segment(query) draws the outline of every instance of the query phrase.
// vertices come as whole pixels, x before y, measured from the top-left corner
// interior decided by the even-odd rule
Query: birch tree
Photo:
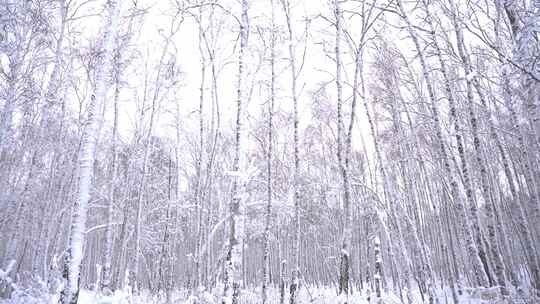
[[[101,41],[101,50],[96,68],[96,81],[94,91],[89,105],[87,122],[81,138],[81,145],[79,153],[79,165],[78,198],[73,211],[70,236],[64,267],[64,272],[63,276],[66,281],[61,294],[60,303],[67,304],[73,304],[77,303],[79,292],[81,262],[83,258],[83,248],[85,237],[85,230],[88,204],[92,183],[92,177],[94,173],[94,160],[100,121],[101,119],[99,111],[102,105],[105,101],[108,85],[108,77],[112,63],[114,43],[119,21],[121,6],[121,1],[114,1],[110,0],[107,4],[108,15],[104,23],[103,30],[103,35]]]
[[[43,302],[61,292],[62,303],[76,302],[78,290],[101,300],[126,294],[133,301],[218,301],[224,303],[254,302],[363,301],[380,302],[395,298],[404,303],[470,302],[538,302],[538,167],[537,33],[538,6],[534,1],[342,1],[181,1],[133,2],[134,9],[121,15],[116,1],[24,1],[0,0],[0,206],[0,297],[9,302]],[[94,25],[104,11],[104,27],[95,40]]]
[[[275,67],[276,29],[275,22],[274,1],[270,0],[271,7],[270,50],[271,79],[270,80],[270,98],[268,106],[268,132],[267,165],[267,203],[265,213],[265,217],[263,257],[263,272],[262,295],[262,300],[263,304],[266,304],[268,300],[269,268],[269,258],[270,234],[272,210],[272,198],[273,194],[272,181],[273,183],[272,174],[273,137],[273,114],[274,110],[276,77]]]
[[[300,183],[299,185],[300,171],[299,144],[299,119],[298,102],[297,81],[298,73],[296,65],[296,56],[294,46],[294,42],[293,19],[289,0],[280,0],[282,5],[283,11],[286,19],[289,62],[289,68],[291,80],[291,96],[293,103],[293,155],[294,163],[293,184],[294,224],[292,256],[291,269],[292,269],[289,289],[290,293],[290,304],[296,304],[297,294],[300,287],[299,283],[300,269],[299,265],[300,253]]]
[[[422,76],[426,84],[430,101],[432,113],[434,117],[434,125],[439,146],[445,169],[450,178],[451,195],[459,216],[461,222],[462,236],[465,240],[466,245],[477,283],[481,286],[487,286],[487,276],[485,270],[482,265],[479,251],[472,235],[470,218],[461,199],[457,182],[453,176],[440,124],[439,111],[432,82],[424,55],[416,33],[404,8],[401,0],[398,0],[397,4],[402,15],[415,46],[422,70]],[[473,213],[471,217],[476,217]]]
[[[240,29],[240,44],[238,56],[238,70],[236,88],[237,94],[234,151],[233,171],[235,175],[233,182],[232,198],[229,207],[230,216],[229,225],[229,235],[227,253],[225,263],[225,284],[224,295],[221,303],[226,304],[230,303],[234,304],[239,303],[240,291],[242,285],[242,253],[244,241],[244,225],[245,221],[244,214],[245,181],[246,167],[245,136],[246,118],[245,114],[246,110],[245,73],[245,54],[247,46],[249,33],[248,4],[248,0],[242,0],[241,4]]]

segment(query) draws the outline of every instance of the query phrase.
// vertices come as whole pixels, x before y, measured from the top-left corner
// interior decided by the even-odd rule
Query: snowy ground
[[[152,295],[144,292],[137,296],[125,291],[117,291],[111,296],[103,296],[89,290],[82,290],[79,299],[78,304],[167,304],[164,295]],[[504,300],[497,297],[495,289],[477,289],[475,290],[466,290],[459,300],[459,304],[535,304],[540,303],[540,299],[525,301],[527,295],[514,293],[511,299]],[[336,296],[336,289],[324,288],[305,287],[301,290],[298,303],[303,304],[311,303],[316,304],[332,304],[342,302]],[[57,304],[58,296],[47,294],[41,294],[27,290],[19,290],[13,294],[12,299],[0,300],[0,304]],[[174,292],[171,303],[178,304],[209,304],[220,303],[218,293],[200,292],[198,298],[187,291]],[[372,295],[370,302],[367,298],[367,292],[356,292],[350,296],[349,303],[358,304],[375,304],[379,303],[390,304],[402,304],[398,296],[393,294],[385,294],[381,302],[377,302]],[[242,291],[241,304],[261,303],[260,290]],[[440,291],[436,303],[445,304],[453,302],[450,291]],[[277,289],[271,289],[269,304],[279,303],[279,295]],[[423,303],[419,294],[413,292],[411,300],[404,303],[410,304]],[[284,303],[288,303],[287,297]]]

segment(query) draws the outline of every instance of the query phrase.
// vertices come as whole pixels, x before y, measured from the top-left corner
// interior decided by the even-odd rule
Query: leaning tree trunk
[[[44,104],[42,108],[43,113],[41,118],[38,138],[38,142],[46,144],[45,135],[45,131],[47,130],[50,110],[54,106],[58,99],[58,95],[64,91],[61,81],[61,67],[63,56],[63,51],[65,35],[65,30],[67,26],[67,9],[65,0],[60,0],[59,2],[60,18],[61,16],[60,32],[57,41],[53,66],[45,94],[44,99]],[[43,278],[47,278],[47,268],[49,264],[47,253],[48,237],[48,227],[44,229],[44,235],[40,238],[37,252],[42,256],[38,259],[34,262],[42,269]],[[55,145],[52,159],[57,159],[57,155],[60,153],[58,145]],[[51,173],[50,186],[52,186],[54,182],[53,175],[55,170],[52,168]],[[59,130],[57,128],[58,137],[52,137],[57,139],[62,132],[62,125]],[[50,218],[45,215],[43,220]],[[43,148],[38,143],[39,148]],[[50,167],[54,167],[52,163]]]
[[[525,133],[524,126],[522,126],[514,107],[514,101],[512,97],[511,85],[512,81],[510,73],[504,73],[504,81],[506,101],[510,113],[510,117],[515,129],[524,167],[523,173],[527,187],[530,199],[534,205],[533,206],[536,223],[540,222],[540,199],[538,194],[537,183],[534,177],[533,170],[533,166],[534,152],[530,151],[525,142]],[[503,5],[507,18],[511,26],[514,41],[514,53],[512,57],[520,64],[527,63],[527,51],[531,51],[526,46],[535,46],[534,42],[530,44],[524,43],[529,33],[520,22],[519,9],[516,2],[506,1]],[[540,294],[540,261],[535,253],[534,245],[530,246],[528,240],[526,242],[528,261],[532,274],[534,286]],[[532,82],[532,76],[525,73],[521,73],[520,78],[520,85],[525,87]],[[529,22],[533,18],[539,18],[540,10],[540,2],[530,1],[531,6],[536,4],[536,8],[530,7],[535,10],[535,14],[531,14],[527,20]],[[521,231],[528,231],[527,222],[520,220],[518,226]],[[536,228],[536,243],[538,243],[538,237],[539,230]],[[534,244],[534,235],[531,235],[531,243]],[[527,93],[532,92],[532,88],[525,90]],[[529,101],[531,96],[525,96]],[[534,231],[535,225],[531,225]],[[531,71],[534,76],[535,71]],[[535,85],[538,86],[538,80]],[[538,75],[538,70],[535,74]],[[537,223],[536,227],[540,226]],[[529,26],[529,29],[533,28]]]
[[[101,50],[96,67],[96,80],[94,94],[92,95],[88,110],[88,118],[82,135],[81,146],[79,153],[79,170],[78,197],[73,213],[68,245],[64,268],[63,276],[67,281],[61,293],[60,303],[65,304],[76,304],[78,299],[80,279],[80,268],[83,257],[83,245],[85,238],[85,229],[88,204],[90,197],[90,192],[94,170],[94,160],[100,121],[99,111],[105,100],[108,85],[107,79],[112,63],[114,44],[119,19],[121,0],[110,0],[108,3],[108,16],[105,22],[103,36],[101,42]]]
[[[461,132],[461,128],[458,117],[454,92],[451,87],[448,69],[442,56],[442,52],[437,41],[435,28],[431,20],[431,14],[429,10],[428,4],[424,2],[425,11],[428,17],[428,21],[431,29],[430,37],[439,63],[441,68],[446,96],[449,102],[449,114],[454,127],[458,153],[461,163],[461,170],[463,178],[463,182],[466,194],[467,202],[471,206],[473,214],[477,213],[470,173],[468,169],[468,161],[465,152],[464,144]],[[477,216],[473,216],[475,220],[473,226],[475,231],[476,242],[483,266],[485,271],[488,276],[488,280],[490,281],[488,264],[486,254],[482,247],[482,243],[480,230],[479,221]],[[484,191],[484,199],[486,199],[485,195]]]
[[[456,35],[458,53],[463,65],[466,76],[466,94],[468,111],[473,139],[473,143],[475,154],[475,160],[480,173],[480,184],[482,191],[483,198],[485,202],[485,208],[488,219],[487,224],[487,230],[491,251],[491,256],[493,260],[495,274],[497,278],[497,282],[500,286],[503,294],[507,294],[506,287],[506,282],[505,269],[500,252],[494,224],[495,218],[493,212],[493,203],[491,199],[486,166],[482,151],[481,144],[478,132],[478,120],[474,108],[473,83],[475,78],[473,74],[469,57],[465,48],[463,33],[458,22],[457,9],[454,4],[453,0],[449,0],[452,7],[452,20]],[[483,258],[484,267],[489,279],[489,273],[487,265],[487,257]],[[479,249],[482,247],[481,243],[478,243]],[[473,203],[470,208],[475,208]],[[479,230],[479,226],[474,228]],[[478,230],[476,233],[480,233]]]
[[[403,15],[403,18],[406,23],[409,32],[417,50],[422,70],[422,74],[427,86],[430,103],[434,118],[434,123],[436,135],[442,158],[446,172],[450,179],[451,195],[455,205],[461,225],[462,237],[464,237],[468,253],[476,280],[479,285],[483,286],[487,286],[487,276],[482,264],[477,247],[474,240],[472,232],[470,219],[459,193],[459,187],[452,171],[447,150],[446,149],[443,137],[442,130],[440,123],[440,116],[437,101],[429,72],[422,48],[415,31],[408,16],[403,8],[402,1],[398,0],[398,6]]]
[[[524,242],[524,253],[537,290],[540,290],[540,271],[539,264],[536,253],[534,238],[528,223],[525,209],[522,201],[519,196],[510,167],[508,158],[504,150],[500,139],[497,137],[495,142],[500,153],[503,167],[507,181],[514,203],[518,210],[517,215],[518,216],[516,226]],[[504,102],[510,109],[510,114],[511,120],[515,120],[515,112],[512,105],[511,78],[508,69],[508,64],[505,62],[504,55],[500,54],[499,59],[505,65],[502,69],[501,79],[502,83],[502,91]],[[495,0],[498,13],[497,23],[495,28],[496,46],[500,48],[501,40],[499,32],[500,22],[499,15],[502,15],[502,8],[500,2]],[[516,122],[517,128],[516,132],[519,144],[523,147],[523,154],[525,159],[529,159],[527,151],[524,147],[522,132],[521,128]],[[517,33],[517,24],[511,10],[507,10],[508,18],[511,22],[512,26]],[[525,177],[532,183],[531,179],[526,176],[529,176],[527,161],[525,161],[526,168]],[[534,190],[531,199],[535,202]]]
[[[473,232],[478,250],[485,272],[488,277],[488,281],[492,281],[489,270],[486,251],[484,251],[481,237],[480,224],[477,213],[476,203],[474,196],[473,187],[469,170],[468,160],[465,154],[465,147],[461,131],[461,127],[457,115],[456,103],[454,93],[451,87],[448,71],[446,64],[442,57],[442,53],[436,39],[434,27],[430,19],[428,18],[432,30],[430,34],[441,69],[441,71],[444,81],[445,90],[449,103],[449,113],[454,127],[458,153],[461,164],[461,170],[467,201],[470,207],[473,220]],[[425,9],[428,16],[431,16],[427,4],[425,4]]]

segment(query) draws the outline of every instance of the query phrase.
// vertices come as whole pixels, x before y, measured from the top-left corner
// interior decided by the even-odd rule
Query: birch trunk
[[[340,300],[344,303],[348,303],[349,287],[349,253],[352,234],[350,225],[351,219],[350,196],[348,176],[348,161],[347,152],[343,151],[343,112],[342,108],[343,98],[342,99],[343,92],[341,75],[342,71],[341,48],[342,25],[341,21],[342,13],[339,0],[334,0],[335,29],[336,27],[335,45],[336,75],[337,103],[337,152],[338,166],[342,177],[343,189],[344,225],[340,256],[339,277],[339,288]],[[346,149],[350,149],[351,139],[349,133],[347,137]],[[354,122],[354,113],[351,113],[351,120],[350,124],[351,132]],[[356,99],[354,98],[353,106],[356,107]]]
[[[91,98],[88,110],[88,118],[82,135],[81,146],[79,153],[79,170],[78,197],[73,214],[65,263],[63,276],[66,281],[60,296],[60,303],[65,304],[76,304],[78,299],[80,279],[80,268],[83,257],[83,245],[85,238],[85,230],[88,205],[94,170],[94,160],[98,134],[98,129],[101,119],[99,112],[105,100],[108,86],[107,79],[112,61],[114,43],[119,21],[121,0],[108,0],[108,15],[105,22],[101,44],[102,52],[98,58],[98,62],[96,66],[96,80],[94,92]]]
[[[524,242],[524,247],[527,263],[535,283],[535,288],[540,291],[540,264],[537,258],[534,239],[527,218],[526,212],[513,179],[508,158],[505,154],[500,140],[497,140],[497,146],[500,152],[504,170],[508,185],[518,211],[517,213],[518,217],[516,226]],[[526,166],[524,174],[528,183],[533,183],[528,171],[528,152],[524,145],[522,131],[521,127],[517,124],[515,112],[513,106],[511,82],[511,77],[506,63],[502,70],[502,91],[504,102],[510,110],[510,117],[513,125],[517,126],[516,131],[518,140],[518,144],[522,147],[522,153],[525,159],[524,163]],[[502,7],[500,1],[495,1],[497,9],[497,23],[495,27],[497,48],[502,44],[499,32],[500,23],[500,19],[499,15],[502,15],[502,10],[504,9],[509,20],[515,36],[519,30],[519,26],[512,10],[509,6]],[[534,201],[538,199],[533,190],[531,198]],[[499,56],[501,62],[505,62],[503,55]],[[504,5],[509,5],[509,2]]]
[[[146,135],[142,130],[143,135],[142,136],[144,148],[142,164],[141,177],[138,187],[137,194],[137,199],[135,225],[135,236],[134,234],[135,244],[134,253],[131,258],[129,275],[134,283],[133,289],[137,294],[140,290],[139,281],[139,268],[141,251],[141,247],[140,243],[141,239],[141,233],[143,206],[143,201],[146,189],[146,182],[149,158],[152,152],[153,145],[151,139],[153,133],[155,121],[158,112],[159,102],[161,97],[162,79],[162,74],[165,63],[164,61],[168,51],[171,38],[176,32],[180,24],[180,23],[175,27],[171,27],[171,31],[165,41],[157,68],[156,76],[155,77],[152,97],[151,101],[150,116],[148,128]],[[145,86],[148,86],[148,80],[145,78]],[[147,98],[146,93],[147,87],[145,90],[144,101]],[[144,118],[142,113],[141,118],[142,120]]]
[[[289,290],[290,294],[289,303],[296,304],[299,287],[299,275],[300,269],[299,265],[300,243],[300,186],[299,182],[300,174],[299,143],[299,118],[298,107],[297,84],[297,76],[295,54],[293,43],[294,43],[293,28],[292,19],[289,0],[280,0],[284,11],[287,25],[287,36],[289,60],[290,66],[289,66],[291,81],[291,91],[293,103],[293,108],[294,132],[293,136],[294,146],[294,164],[293,185],[294,221],[294,225],[292,249],[292,261],[290,265],[292,270]]]
[[[120,88],[120,83],[119,60],[120,54],[117,49],[115,58],[114,77],[115,84],[114,101],[114,117],[112,137],[112,150],[111,152],[112,156],[110,172],[109,191],[109,198],[107,208],[107,219],[105,253],[104,251],[101,279],[101,284],[100,289],[106,293],[111,292],[111,267],[113,252],[113,225],[112,227],[115,198],[115,190],[117,171],[116,165],[117,159],[117,141],[118,119],[118,108]]]
[[[225,278],[224,295],[222,299],[222,304],[235,304],[239,303],[240,289],[243,284],[243,278],[242,255],[244,240],[244,224],[245,220],[244,215],[245,178],[246,170],[246,153],[244,145],[245,140],[244,136],[246,120],[246,95],[244,91],[245,71],[245,52],[247,47],[249,30],[248,9],[248,0],[241,0],[240,35],[240,46],[238,58],[238,71],[236,88],[237,92],[237,105],[233,170],[235,175],[233,182],[232,197],[230,204],[229,238],[226,258],[225,263]]]
[[[505,102],[509,110],[512,123],[515,127],[518,143],[521,150],[522,161],[524,168],[523,173],[528,190],[529,196],[534,205],[534,216],[538,226],[538,222],[540,222],[540,201],[536,184],[533,174],[533,169],[531,152],[525,142],[524,129],[518,119],[513,98],[511,73],[507,73],[506,66],[503,71],[505,76],[503,80],[505,95]],[[499,10],[503,8],[512,29],[514,49],[512,57],[519,61],[526,58],[527,46],[534,46],[534,43],[528,44],[523,44],[522,36],[527,35],[526,30],[522,24],[518,12],[521,8],[517,6],[518,4],[512,1],[505,1],[502,3],[497,2]],[[540,262],[536,253],[534,243],[538,243],[538,234],[535,242],[526,220],[526,215],[521,219],[519,219],[518,228],[523,233],[529,232],[530,237],[525,240],[528,264],[531,271],[535,288],[540,294]],[[538,1],[530,1],[530,8],[535,12],[530,17],[539,20],[540,8]],[[521,76],[521,85],[527,86],[527,82],[531,82],[531,77],[523,73]],[[532,88],[524,90],[531,93]],[[534,231],[535,225],[531,225]],[[526,20],[531,22],[531,19]],[[538,228],[535,232],[538,233]]]
[[[454,126],[455,135],[458,153],[461,163],[461,169],[466,196],[469,206],[471,206],[471,213],[476,214],[477,212],[473,189],[468,167],[469,167],[465,151],[461,128],[458,117],[456,106],[456,102],[453,89],[451,87],[451,82],[446,64],[442,56],[442,53],[435,34],[436,30],[432,22],[432,17],[428,6],[424,1],[424,6],[428,19],[431,30],[430,37],[433,43],[436,55],[441,68],[441,73],[444,80],[444,86],[449,105],[449,112],[451,120]],[[473,226],[475,231],[475,238],[481,260],[485,271],[488,276],[488,281],[492,282],[489,274],[489,270],[486,253],[484,252],[480,235],[481,235],[478,217],[473,215],[474,222]]]
[[[452,172],[442,133],[440,122],[440,116],[434,89],[432,85],[432,81],[428,71],[427,64],[424,57],[423,50],[419,42],[418,38],[409,18],[404,8],[401,0],[398,0],[397,3],[405,21],[409,32],[414,43],[422,69],[422,75],[427,87],[432,111],[434,118],[434,124],[436,136],[445,168],[450,179],[451,193],[452,198],[456,207],[461,224],[461,228],[462,236],[465,240],[467,250],[472,266],[476,282],[482,286],[486,286],[488,281],[487,277],[480,258],[479,251],[474,240],[469,216],[461,199],[458,185]]]
[[[203,176],[202,178],[203,170],[204,140],[204,122],[203,118],[204,102],[205,95],[204,95],[206,79],[206,59],[205,52],[203,48],[204,32],[202,25],[202,8],[200,8],[198,18],[199,43],[198,46],[201,59],[201,77],[199,91],[199,107],[198,111],[199,121],[199,144],[198,146],[199,152],[196,165],[196,182],[195,193],[197,224],[195,251],[195,278],[194,287],[198,289],[201,284],[201,279],[202,275],[201,270],[201,256],[200,252],[203,235],[203,228],[202,224],[203,218],[202,214],[203,212]]]
[[[62,52],[65,33],[65,29],[67,25],[67,10],[65,0],[59,0],[59,7],[61,21],[59,37],[58,36],[55,52],[55,57],[53,67],[48,85],[45,94],[42,118],[40,122],[41,127],[40,128],[38,141],[43,142],[44,140],[44,131],[47,130],[48,122],[48,116],[50,109],[57,100],[61,86],[60,80],[61,80],[60,70],[63,58]],[[47,278],[47,273],[48,257],[46,253],[48,233],[48,227],[45,229],[43,237],[40,238],[38,253],[41,253],[41,258],[35,260],[43,270],[43,278]],[[51,163],[51,172],[50,185],[52,185],[54,181],[53,175],[55,171],[53,163]],[[57,155],[59,154],[59,147],[55,145],[54,153],[52,159],[57,159]],[[55,139],[59,139],[62,133],[62,124],[57,136]],[[50,217],[44,216],[43,221]]]
[[[378,236],[376,236],[374,240],[374,260],[375,258],[374,267],[374,276],[375,294],[377,303],[381,303],[382,291],[382,261],[380,245],[380,240]]]
[[[263,272],[262,295],[262,303],[266,304],[268,300],[268,293],[267,289],[270,282],[269,275],[270,230],[272,206],[272,197],[273,193],[272,184],[272,164],[273,142],[273,117],[275,97],[275,83],[276,79],[275,66],[275,52],[276,34],[274,8],[274,0],[270,0],[271,6],[271,23],[271,76],[270,99],[268,107],[268,136],[267,165],[267,203],[265,213],[264,243],[263,254]]]
[[[505,267],[503,263],[499,248],[494,224],[495,218],[492,207],[493,203],[491,199],[486,166],[483,158],[481,144],[478,133],[478,119],[475,112],[474,106],[473,83],[475,77],[472,70],[469,56],[466,49],[462,31],[458,23],[457,8],[453,0],[449,0],[452,8],[452,20],[457,40],[457,47],[459,56],[462,62],[464,71],[466,75],[466,94],[468,111],[473,139],[473,143],[475,154],[475,160],[479,170],[480,176],[480,185],[485,204],[485,208],[488,219],[487,224],[487,229],[488,237],[491,248],[491,254],[494,264],[494,269],[498,284],[501,288],[502,294],[507,294],[506,285]],[[487,265],[487,257],[484,257],[483,264],[489,279],[489,271]],[[481,243],[478,243],[479,249],[479,253],[482,259]],[[473,214],[476,208],[473,203],[471,210]],[[475,229],[480,234],[479,227],[475,225]]]

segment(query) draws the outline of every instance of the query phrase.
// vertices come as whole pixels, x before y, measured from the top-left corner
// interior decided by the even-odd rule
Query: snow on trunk
[[[105,21],[101,43],[101,50],[96,67],[96,79],[94,93],[91,98],[88,110],[88,118],[82,135],[81,146],[79,153],[79,161],[78,198],[73,211],[71,227],[63,275],[66,281],[61,294],[60,301],[63,304],[73,304],[77,303],[79,291],[80,277],[80,268],[83,256],[83,245],[85,238],[85,231],[87,211],[94,168],[95,153],[100,121],[101,120],[100,111],[105,99],[108,86],[107,80],[110,70],[112,60],[115,38],[119,20],[121,0],[109,0],[107,4],[109,13]]]
[[[300,208],[299,204],[300,200],[299,172],[300,170],[299,147],[299,120],[298,105],[297,82],[297,73],[294,46],[293,25],[289,0],[281,0],[282,7],[284,12],[287,26],[287,38],[289,61],[289,70],[291,77],[291,95],[293,102],[293,129],[294,169],[293,184],[294,224],[292,248],[291,281],[289,289],[290,293],[290,304],[296,303],[299,286],[299,265],[300,233]]]
[[[506,293],[505,285],[506,285],[505,269],[499,249],[498,242],[495,231],[494,218],[490,190],[485,162],[482,154],[481,143],[479,136],[478,118],[475,112],[475,102],[473,92],[473,82],[475,78],[475,72],[471,69],[470,59],[466,49],[463,33],[461,27],[458,23],[458,13],[453,0],[449,0],[453,10],[452,18],[457,40],[457,45],[458,53],[461,59],[464,71],[466,75],[466,88],[467,106],[471,128],[476,163],[480,174],[480,184],[482,191],[483,198],[488,219],[487,224],[488,237],[490,244],[495,275],[503,293]],[[487,255],[484,251],[482,242],[477,241],[480,257],[484,265],[484,267],[489,280],[491,277],[490,272],[487,266]],[[477,234],[480,234],[479,224],[476,219],[473,226]],[[470,207],[473,214],[476,209],[475,204],[471,204]],[[479,89],[478,93],[482,93]],[[481,103],[485,104],[485,100]]]
[[[380,240],[378,236],[376,236],[374,240],[374,257],[375,261],[374,266],[375,270],[374,277],[375,293],[377,301],[377,302],[380,301],[381,297],[382,289],[382,261],[380,245]]]
[[[244,145],[245,138],[246,108],[246,96],[244,91],[245,63],[245,53],[247,46],[249,29],[248,16],[248,0],[242,0],[241,5],[240,32],[240,46],[238,58],[237,93],[237,105],[235,139],[235,154],[233,166],[234,175],[233,188],[233,197],[230,203],[230,211],[231,215],[229,231],[229,239],[228,250],[225,263],[225,278],[224,295],[222,299],[222,304],[235,304],[239,302],[239,295],[242,284],[243,277],[242,264],[242,254],[244,238],[244,227],[245,217],[244,213],[245,185],[247,179],[246,160],[246,148]]]
[[[272,197],[273,193],[272,182],[272,165],[273,143],[273,117],[275,97],[275,85],[276,81],[275,62],[276,55],[275,53],[276,35],[274,7],[274,0],[270,0],[271,4],[271,59],[271,72],[270,99],[268,107],[268,145],[266,162],[267,160],[267,203],[265,213],[264,243],[263,258],[263,268],[262,299],[262,303],[266,304],[268,299],[268,286],[270,278],[269,275],[270,239],[270,231],[272,208]]]
[[[118,108],[120,88],[120,81],[119,60],[120,54],[116,50],[114,78],[115,82],[114,103],[114,117],[112,139],[112,150],[111,152],[112,156],[110,172],[109,197],[107,208],[107,218],[106,239],[105,250],[103,258],[103,266],[101,276],[102,276],[100,289],[107,293],[111,290],[111,267],[113,252],[113,228],[112,224],[113,218],[113,209],[115,202],[115,188],[117,176],[117,148],[118,112]]]
[[[422,76],[426,82],[431,108],[434,118],[434,125],[437,139],[446,172],[450,179],[451,195],[454,202],[460,223],[462,235],[465,239],[467,250],[477,283],[481,286],[487,286],[487,276],[481,261],[478,248],[474,240],[472,232],[471,221],[461,198],[458,185],[455,177],[451,169],[449,157],[443,137],[440,121],[440,113],[434,87],[433,89],[432,81],[424,54],[418,38],[409,18],[405,11],[401,0],[398,0],[398,6],[403,15],[403,18],[407,25],[407,27],[419,56],[422,72]]]

